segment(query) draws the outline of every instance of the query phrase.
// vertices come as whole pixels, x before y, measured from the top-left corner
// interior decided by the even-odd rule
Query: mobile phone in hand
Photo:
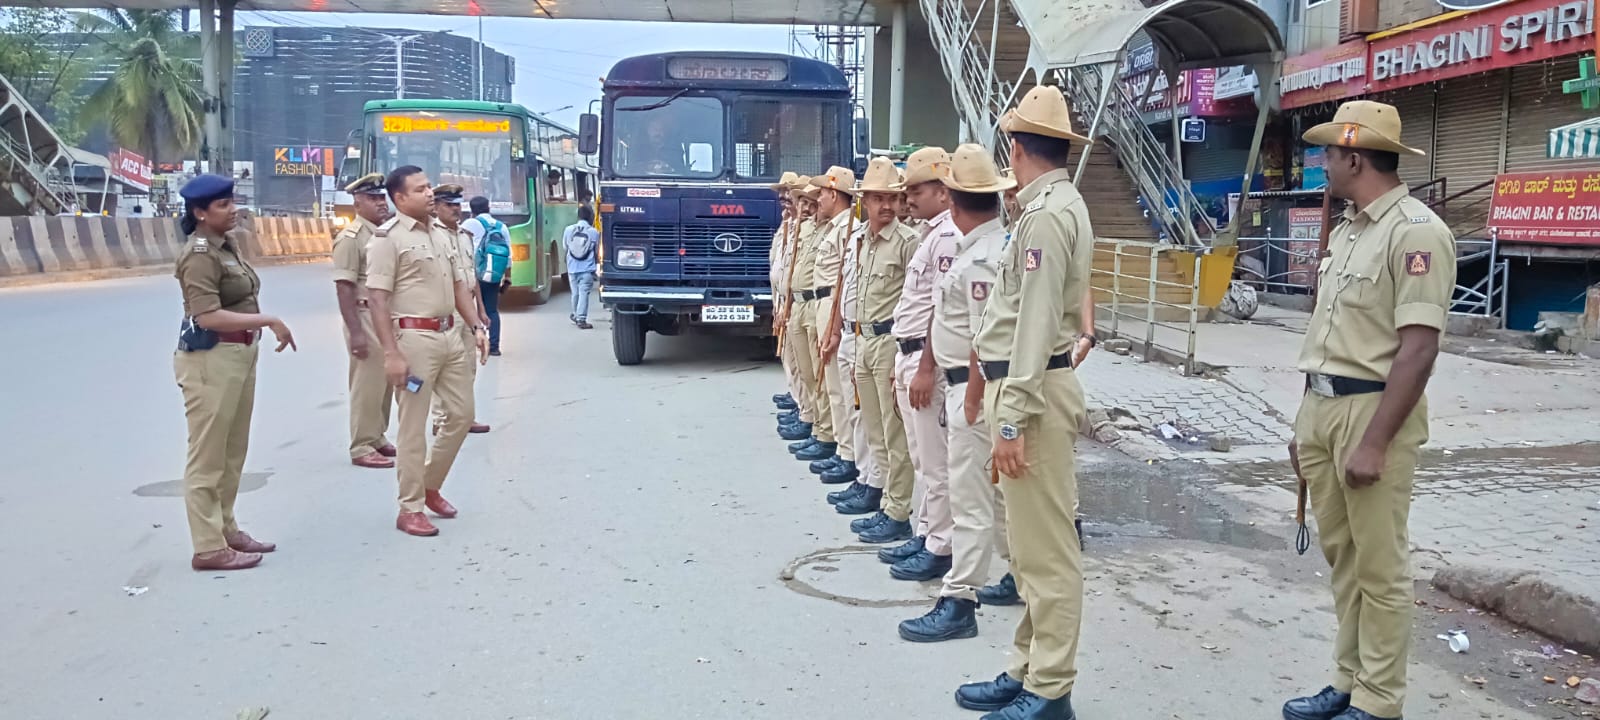
[[[423,380],[413,375],[407,375],[405,386],[406,390],[413,393],[418,393],[423,385]]]

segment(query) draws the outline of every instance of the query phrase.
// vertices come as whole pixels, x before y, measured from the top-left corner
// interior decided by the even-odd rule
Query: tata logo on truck
[[[712,216],[742,216],[747,214],[745,207],[741,204],[723,204],[713,203],[710,206]]]

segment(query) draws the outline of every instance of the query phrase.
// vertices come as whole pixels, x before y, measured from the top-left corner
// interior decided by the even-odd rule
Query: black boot
[[[776,420],[781,424],[791,424],[800,421],[799,413],[798,409],[777,413]]]
[[[813,431],[813,426],[808,423],[796,423],[794,424],[780,426],[778,430],[779,437],[785,440],[798,441],[805,439],[810,438]]]
[[[808,469],[811,473],[817,475],[821,475],[844,461],[835,454],[826,458],[811,462]]]
[[[842,461],[833,468],[822,473],[821,482],[825,484],[838,484],[855,481],[859,476],[859,471],[855,461]]]
[[[797,403],[791,399],[775,402],[775,406],[780,409],[789,410],[793,410],[798,408]]]
[[[925,546],[926,536],[917,536],[901,545],[889,548],[880,549],[877,554],[878,559],[883,563],[891,565],[907,558],[923,550]]]
[[[1382,718],[1371,714],[1358,708],[1352,707],[1336,717],[1332,720],[1403,720],[1400,718]]]
[[[775,405],[781,406],[785,403],[792,403],[794,400],[791,393],[785,393],[781,394],[776,394],[771,397]]]
[[[931,611],[923,616],[901,622],[898,627],[899,635],[907,641],[923,643],[977,637],[975,611],[978,606],[976,602],[960,598],[940,597]]]
[[[1012,678],[1008,673],[1002,673],[992,681],[963,684],[955,692],[956,704],[965,709],[979,711],[990,711],[999,710],[1008,706],[1023,692],[1023,684],[1021,680]]]
[[[837,513],[847,515],[864,515],[878,511],[881,505],[883,492],[881,488],[874,488],[868,487],[863,493],[853,498],[842,501],[835,506]]]
[[[1315,695],[1292,699],[1284,705],[1282,714],[1285,720],[1333,720],[1349,709],[1352,695],[1337,690],[1330,685]]]
[[[843,490],[829,493],[826,498],[830,505],[836,505],[840,503],[864,492],[869,487],[863,483],[857,482],[853,482],[850,486]],[[825,473],[824,482],[827,482],[827,477]]]
[[[980,589],[976,593],[978,600],[982,605],[1001,606],[1009,606],[1022,604],[1012,573],[1007,573],[994,585],[987,586]]]
[[[894,579],[908,581],[923,582],[943,577],[949,570],[953,560],[951,555],[937,555],[924,549],[890,566],[890,574]]]
[[[788,451],[792,454],[796,454],[802,450],[816,445],[818,442],[815,437],[809,437],[795,442],[791,442],[788,446]]]
[[[1058,699],[1046,699],[1024,689],[1012,703],[1001,710],[981,716],[980,720],[1076,720],[1070,702],[1070,692]]]
[[[861,542],[869,544],[884,544],[909,539],[912,535],[912,527],[908,520],[895,520],[886,516],[884,520],[878,524],[861,532],[857,537]]]
[[[850,530],[855,533],[859,533],[887,520],[887,516],[881,511],[877,511],[868,517],[854,520],[850,523]]]
[[[833,442],[818,442],[813,446],[795,453],[795,459],[806,462],[820,460],[834,455],[837,449],[837,444]]]

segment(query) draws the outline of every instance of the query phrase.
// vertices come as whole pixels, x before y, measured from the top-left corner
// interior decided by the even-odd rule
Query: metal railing
[[[1483,277],[1470,286],[1457,282],[1452,293],[1451,313],[1455,314],[1491,318],[1497,320],[1500,328],[1505,328],[1505,316],[1509,278],[1509,262],[1498,257],[1498,238],[1491,232],[1488,239],[1457,239],[1457,265],[1458,269],[1484,261],[1488,264]]]
[[[939,51],[940,62],[950,83],[957,111],[971,138],[985,144],[992,144],[1000,116],[1016,85],[997,76],[994,68],[998,29],[1000,0],[981,0],[975,11],[969,13],[965,0],[920,0],[922,10],[929,23],[930,32]],[[987,10],[990,26],[986,31],[980,22]],[[988,48],[984,48],[986,34]]]
[[[1155,244],[1101,241],[1095,244],[1096,259],[1109,254],[1112,258],[1112,269],[1107,271],[1096,268],[1091,269],[1091,285],[1095,292],[1109,294],[1109,302],[1096,302],[1097,313],[1096,324],[1111,338],[1137,339],[1141,343],[1145,361],[1157,360],[1161,349],[1181,358],[1184,372],[1192,376],[1200,371],[1197,361],[1197,327],[1199,320],[1199,284],[1201,257],[1196,253],[1188,282],[1172,282],[1159,279],[1163,250],[1171,250]],[[1161,300],[1162,288],[1175,288],[1188,293],[1187,305]],[[1125,273],[1124,258],[1135,258],[1143,263],[1143,272],[1137,272],[1138,262]],[[1164,317],[1176,314],[1185,319],[1175,322]],[[1177,312],[1159,313],[1158,309],[1170,309]],[[1171,331],[1162,338],[1159,329]]]

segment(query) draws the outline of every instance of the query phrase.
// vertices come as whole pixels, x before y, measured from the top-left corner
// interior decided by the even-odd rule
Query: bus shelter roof
[[[522,17],[559,19],[843,25],[871,25],[887,23],[895,0],[239,0],[235,8],[243,11],[370,13]],[[15,0],[9,4],[31,7],[158,9],[196,8],[196,0]]]
[[[1149,8],[1140,7],[1136,0],[1093,0],[1055,4],[1046,0],[1023,0],[1014,5],[1024,17],[1032,38],[1028,65],[1038,71],[1113,63],[1141,29],[1155,44],[1162,66],[1175,70],[1274,63],[1282,60],[1284,44],[1271,18],[1251,0],[1171,0]]]

